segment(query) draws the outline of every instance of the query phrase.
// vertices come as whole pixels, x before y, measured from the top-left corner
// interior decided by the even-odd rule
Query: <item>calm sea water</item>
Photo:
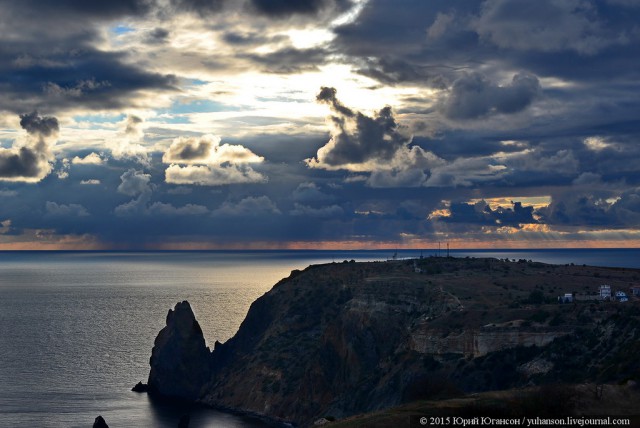
[[[147,395],[130,392],[131,387],[140,380],[146,381],[153,340],[164,324],[167,311],[179,301],[189,299],[203,330],[208,344],[229,339],[236,331],[252,302],[293,269],[301,269],[310,264],[347,260],[384,260],[393,256],[393,251],[274,251],[270,252],[157,252],[143,253],[77,252],[0,252],[0,427],[90,427],[97,415],[103,415],[110,427],[175,428],[182,413],[192,414],[192,428],[214,427],[227,428],[264,426],[257,421],[202,408],[183,408],[153,401]],[[569,250],[511,251],[451,251],[454,256],[521,258],[554,263],[569,263],[640,268],[640,250]],[[398,251],[398,257],[418,257],[420,251]],[[433,255],[435,250],[424,250],[423,256]]]

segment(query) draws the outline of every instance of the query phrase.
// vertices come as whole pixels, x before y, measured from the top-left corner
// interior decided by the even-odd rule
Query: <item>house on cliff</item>
[[[640,297],[640,285],[638,285],[630,287],[630,294],[633,296]]]
[[[602,300],[611,300],[612,295],[611,293],[611,289],[610,285],[600,285],[599,290],[599,298]]]

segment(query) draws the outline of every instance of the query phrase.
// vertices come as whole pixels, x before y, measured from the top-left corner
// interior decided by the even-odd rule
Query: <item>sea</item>
[[[191,418],[190,428],[220,428],[265,427],[261,421],[197,406],[170,404],[130,390],[139,381],[146,382],[154,338],[164,326],[167,311],[180,301],[189,300],[210,347],[217,340],[223,343],[234,335],[245,316],[251,303],[294,269],[302,269],[311,264],[342,262],[346,260],[371,261],[420,257],[446,256],[445,250],[420,250],[330,251],[204,251],[184,252],[0,252],[0,428],[27,427],[58,428],[91,427],[96,417],[101,414],[111,428],[176,428],[181,415],[189,414]],[[457,257],[488,257],[531,260],[551,263],[640,268],[640,249],[560,249],[556,250],[452,250],[449,255]]]

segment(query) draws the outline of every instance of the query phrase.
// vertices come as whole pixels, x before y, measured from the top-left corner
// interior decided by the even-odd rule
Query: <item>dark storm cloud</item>
[[[451,203],[450,210],[450,215],[447,217],[440,217],[439,221],[450,223],[461,223],[487,225],[499,227],[506,226],[518,227],[518,225],[539,223],[533,216],[534,210],[533,206],[523,206],[522,203],[517,201],[513,202],[511,207],[499,207],[492,209],[486,201],[482,200],[473,204],[469,203]]]
[[[99,1],[71,0],[56,0],[55,2],[44,0],[26,0],[17,2],[5,1],[0,2],[0,6],[4,9],[9,16],[16,17],[36,19],[41,18],[54,19],[59,18],[67,20],[70,16],[76,19],[93,19],[106,20],[126,16],[141,16],[150,12],[155,4],[154,0],[121,0]]]
[[[0,100],[0,108],[12,111],[37,108],[49,108],[64,109],[82,107],[93,109],[108,109],[129,107],[139,91],[148,90],[168,91],[175,90],[177,79],[173,76],[149,72],[127,63],[127,55],[123,53],[101,51],[88,47],[77,50],[53,50],[45,51],[39,46],[6,46],[0,47],[0,58],[5,60],[0,63],[0,86],[5,88],[4,93]],[[23,54],[21,49],[30,49],[30,54]]]
[[[551,225],[562,227],[587,227],[594,228],[603,227],[617,229],[636,228],[640,221],[640,188],[635,187],[621,192],[615,190],[570,191],[562,192],[555,196],[549,206],[539,210],[541,221]]]
[[[15,152],[7,151],[0,149],[0,180],[5,179],[35,178],[39,176],[43,173],[41,154],[33,149],[26,147],[22,147]]]
[[[40,138],[48,137],[57,134],[59,130],[59,124],[57,118],[49,116],[40,116],[36,110],[31,113],[20,115],[20,126],[30,134]]]
[[[347,10],[353,4],[348,0],[250,0],[250,4],[252,9],[263,15],[275,18],[285,18],[294,15],[315,15],[327,8],[334,8],[341,11]]]
[[[486,0],[483,4],[481,13],[473,25],[483,41],[494,44],[501,48],[544,51],[565,51],[570,50],[587,55],[594,54],[612,44],[620,43],[619,37],[623,34],[623,29],[607,28],[597,9],[595,2],[541,0],[534,3],[518,2],[507,0]]]
[[[389,106],[383,108],[372,117],[367,116],[359,112],[355,112],[342,104],[336,97],[336,92],[335,88],[322,87],[317,97],[318,101],[330,105],[335,113],[331,118],[337,130],[332,136],[332,141],[318,152],[318,158],[309,162],[319,162],[330,167],[339,167],[350,164],[364,163],[373,159],[391,160],[397,152],[409,143],[410,139],[399,132],[397,123]],[[354,121],[356,129],[352,131],[346,127],[346,118]]]
[[[15,141],[11,149],[0,148],[0,180],[16,181],[37,182],[46,176],[51,170],[51,162],[53,158],[50,146],[54,144],[59,132],[58,120],[54,117],[48,116],[40,116],[35,110],[34,112],[20,115],[20,125],[28,134],[28,139],[20,147]]]
[[[200,14],[201,16],[205,16],[212,13],[219,12],[225,4],[225,0],[170,0],[171,5],[175,8],[180,11],[189,12],[194,12]]]
[[[456,69],[442,65],[429,65],[415,64],[405,60],[397,58],[379,58],[369,57],[365,59],[365,65],[358,69],[359,73],[372,78],[383,83],[393,85],[401,83],[413,82],[444,90],[447,86],[447,82],[443,75],[452,73]]]
[[[534,76],[522,73],[516,74],[508,85],[500,86],[493,83],[480,73],[467,73],[454,82],[450,92],[443,101],[440,107],[444,115],[451,119],[477,119],[493,113],[512,114],[523,110],[530,105],[539,92],[540,88],[538,79]]]
[[[203,138],[183,138],[175,141],[163,155],[163,162],[169,163],[174,162],[192,161],[203,160],[209,157],[213,146],[216,142],[214,140]]]

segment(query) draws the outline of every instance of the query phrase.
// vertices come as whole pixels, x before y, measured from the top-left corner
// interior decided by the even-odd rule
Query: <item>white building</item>
[[[561,303],[572,303],[574,299],[574,298],[572,293],[565,293],[564,296],[560,296],[558,297],[558,301]]]
[[[611,298],[611,289],[610,285],[601,285],[600,288],[599,296],[601,300],[610,300]]]

